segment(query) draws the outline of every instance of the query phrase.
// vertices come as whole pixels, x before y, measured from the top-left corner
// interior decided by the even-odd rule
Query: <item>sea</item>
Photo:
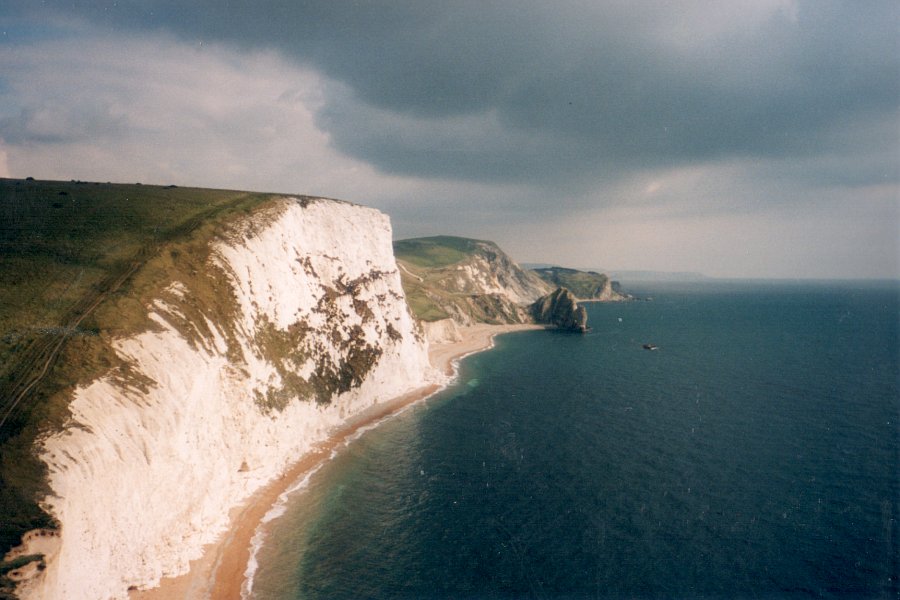
[[[586,304],[592,330],[584,335],[545,331],[520,332],[497,337],[495,349],[463,359],[455,384],[371,430],[340,450],[290,496],[280,517],[270,522],[258,552],[252,599],[775,598],[900,598],[900,282],[713,281],[633,284],[627,288],[639,301]]]

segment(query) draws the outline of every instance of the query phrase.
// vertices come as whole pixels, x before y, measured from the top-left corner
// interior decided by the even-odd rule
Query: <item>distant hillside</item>
[[[620,301],[630,299],[627,295],[622,294],[617,288],[616,282],[612,281],[607,275],[593,271],[582,271],[574,269],[559,267],[550,267],[546,268],[535,268],[531,270],[552,287],[563,287],[568,289],[580,300]]]
[[[484,248],[492,248],[499,251],[498,247],[493,242],[452,236],[434,236],[399,240],[394,242],[395,257],[423,268],[435,268],[448,266],[465,260]]]
[[[410,307],[421,321],[430,322],[451,318],[459,324],[486,323],[513,323],[530,321],[523,307],[553,290],[533,273],[523,270],[493,242],[450,236],[438,236],[394,241],[395,257],[400,268],[403,285]]]

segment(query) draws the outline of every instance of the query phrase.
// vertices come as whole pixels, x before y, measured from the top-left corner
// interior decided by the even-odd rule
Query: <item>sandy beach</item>
[[[163,579],[158,587],[148,590],[136,590],[129,593],[130,600],[194,600],[208,598],[215,600],[240,600],[245,571],[250,556],[251,540],[266,513],[292,484],[329,457],[332,450],[345,443],[347,439],[360,429],[431,395],[440,388],[436,385],[430,385],[374,406],[351,418],[312,451],[302,457],[278,479],[259,490],[243,505],[234,509],[230,515],[232,526],[218,541],[206,547],[202,558],[191,562],[189,572],[181,576]],[[449,375],[453,374],[455,359],[492,347],[494,335],[510,332],[544,328],[536,325],[479,325],[461,328],[462,339],[456,342],[431,345],[429,356],[432,365]]]

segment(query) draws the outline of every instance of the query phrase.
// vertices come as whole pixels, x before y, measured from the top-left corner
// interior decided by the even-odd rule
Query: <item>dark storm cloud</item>
[[[867,179],[872,171],[896,181],[896,136],[871,136],[873,128],[896,133],[900,80],[897,49],[898,3],[760,2],[737,3],[663,2],[417,2],[165,1],[76,2],[56,0],[34,10],[29,2],[12,9],[25,15],[62,14],[79,17],[99,27],[170,31],[188,40],[225,42],[248,47],[271,47],[333,79],[317,119],[339,149],[391,173],[481,181],[549,183],[617,176],[630,171],[733,158],[829,157],[831,177],[852,182]]]

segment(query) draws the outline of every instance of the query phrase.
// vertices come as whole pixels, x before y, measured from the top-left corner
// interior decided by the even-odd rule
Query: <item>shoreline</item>
[[[347,444],[360,430],[401,412],[410,406],[426,399],[446,386],[432,384],[373,406],[349,418],[311,451],[302,456],[277,479],[270,482],[256,492],[245,502],[230,511],[230,528],[220,539],[204,548],[202,557],[190,562],[189,571],[183,575],[163,578],[156,587],[146,590],[129,590],[129,600],[194,600],[200,598],[211,598],[215,600],[236,600],[241,598],[255,535],[266,515],[285,493],[304,476],[316,470],[340,447]],[[492,348],[495,335],[517,331],[544,329],[541,325],[524,324],[504,325],[480,324],[461,328],[462,340],[429,346],[429,359],[433,367],[450,376],[455,375],[457,362],[466,356]]]

